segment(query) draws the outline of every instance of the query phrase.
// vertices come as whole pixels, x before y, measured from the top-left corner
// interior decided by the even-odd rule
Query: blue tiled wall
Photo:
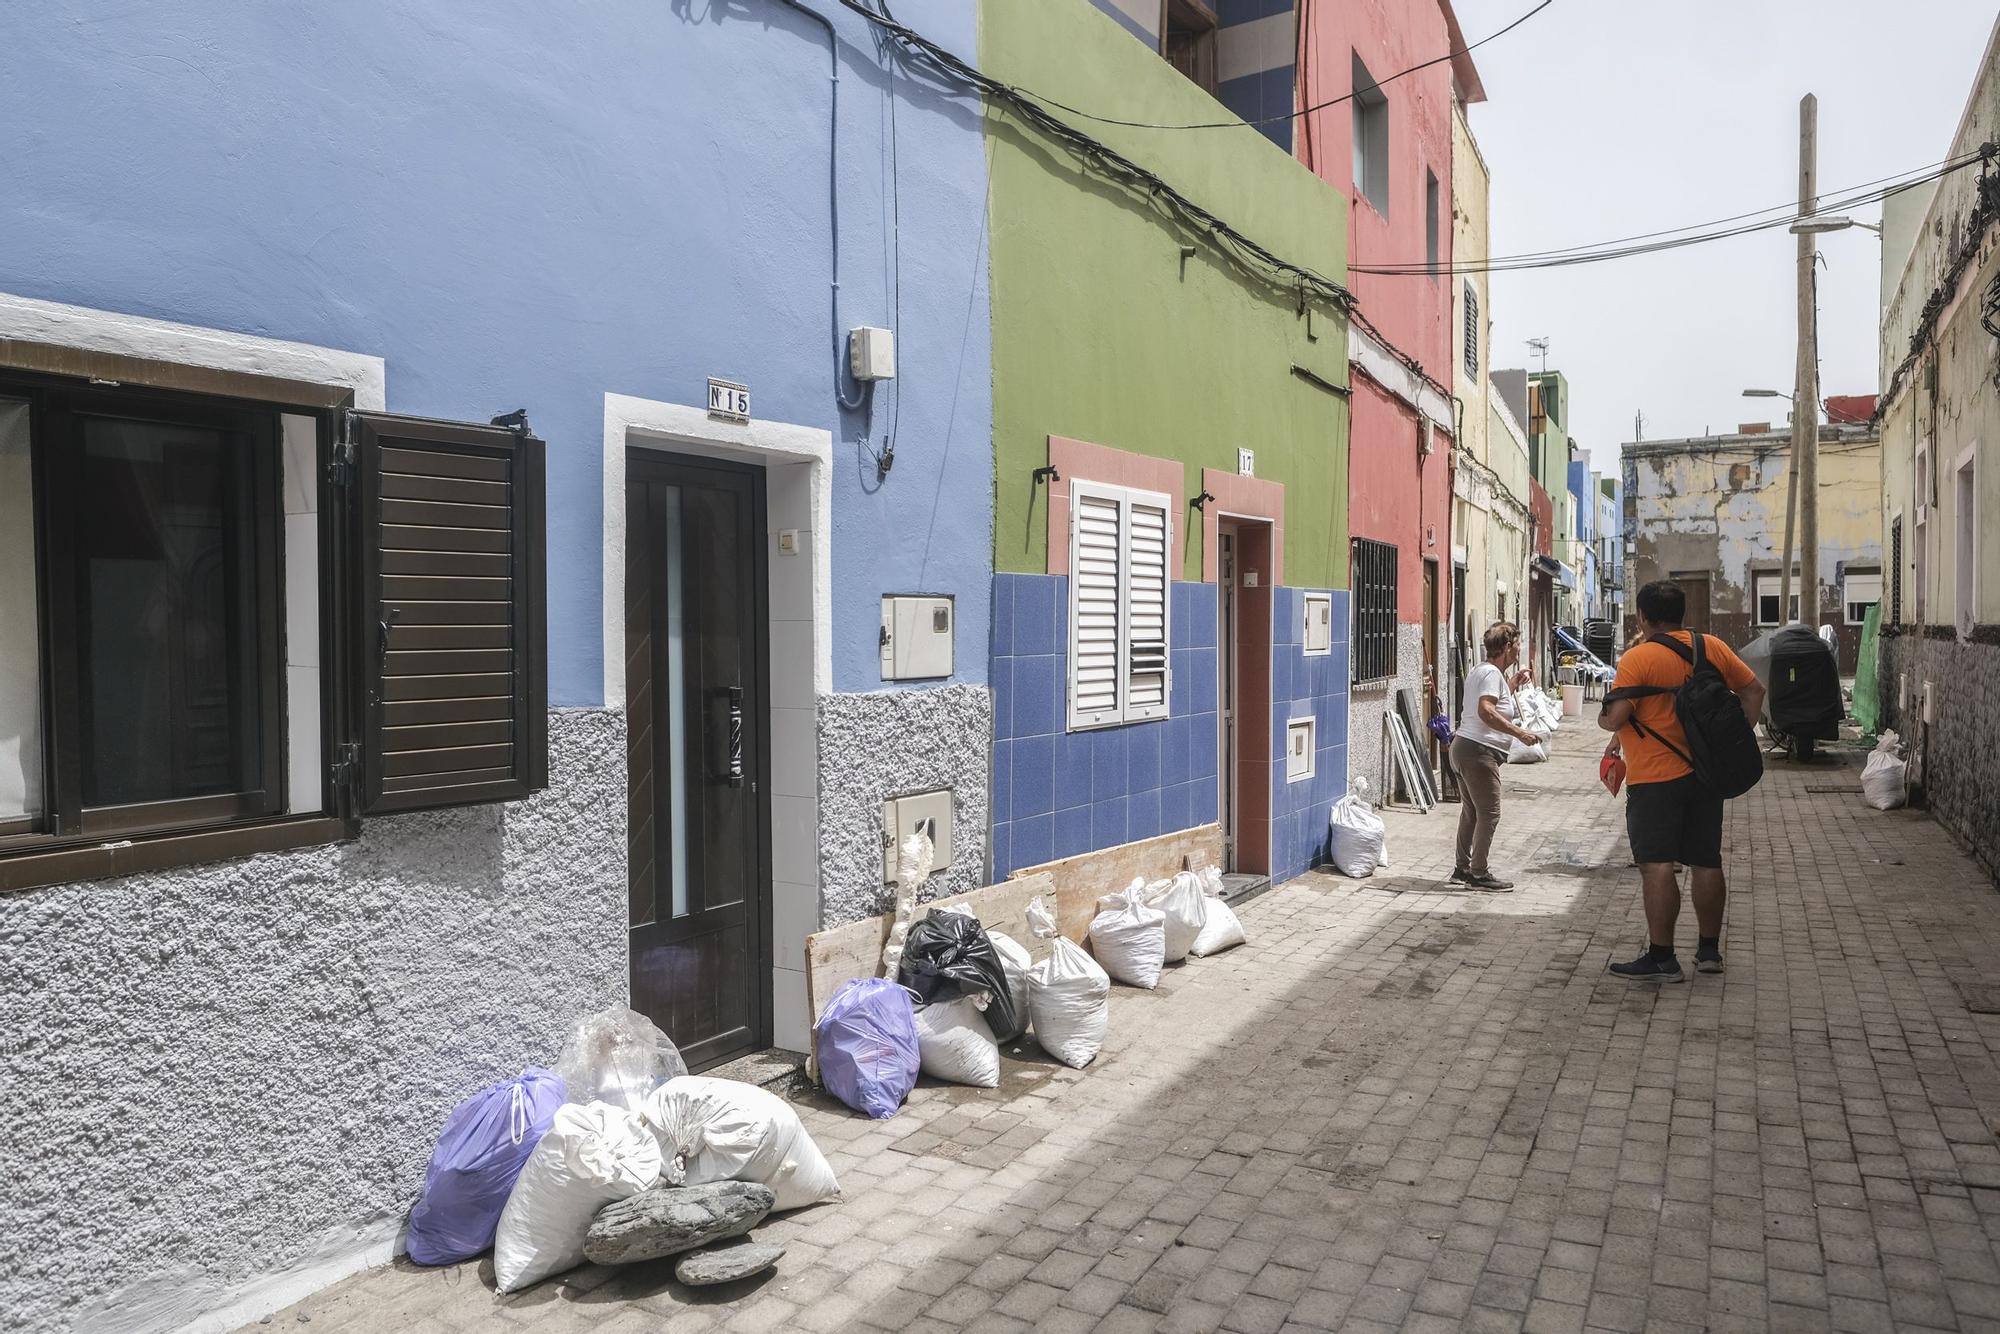
[[[1303,652],[1303,589],[1279,586],[1273,593],[1273,671],[1272,880],[1289,879],[1324,859],[1331,806],[1346,790],[1349,671],[1349,592],[1332,590],[1333,643],[1330,655],[1306,657]],[[1286,781],[1287,722],[1308,716],[1317,718],[1315,777],[1296,782]]]
[[[994,576],[991,672],[995,697],[992,857],[996,881],[1016,869],[1214,821],[1218,807],[1216,652],[1217,599],[1214,585],[1174,583],[1171,624],[1173,686],[1168,719],[1074,733],[1066,732],[1067,630],[1067,578],[1060,576],[1002,574]]]

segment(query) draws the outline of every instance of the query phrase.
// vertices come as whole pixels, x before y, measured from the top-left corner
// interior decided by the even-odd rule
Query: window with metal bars
[[[1464,284],[1464,364],[1468,376],[1476,380],[1479,373],[1480,352],[1479,341],[1479,295],[1473,284],[1469,281]]]
[[[1891,531],[1889,624],[1900,625],[1902,621],[1903,523],[1899,514],[1892,522]]]
[[[1359,684],[1393,678],[1397,668],[1398,551],[1395,545],[1358,537],[1351,539],[1351,575],[1353,615],[1353,683]]]

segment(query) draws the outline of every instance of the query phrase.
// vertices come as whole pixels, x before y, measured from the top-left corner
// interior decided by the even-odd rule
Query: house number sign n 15
[[[746,424],[750,419],[750,391],[746,386],[710,377],[708,381],[708,415],[712,418]]]

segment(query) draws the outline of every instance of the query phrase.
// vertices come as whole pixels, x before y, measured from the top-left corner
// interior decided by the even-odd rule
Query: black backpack
[[[1686,752],[1643,727],[1634,716],[1631,726],[1643,736],[1652,736],[1690,765],[1699,779],[1726,799],[1743,795],[1759,782],[1763,774],[1762,753],[1741,703],[1707,655],[1702,632],[1692,632],[1689,646],[1666,634],[1651,635],[1648,642],[1668,647],[1692,666],[1688,679],[1676,689],[1662,686],[1629,686],[1612,689],[1605,697],[1606,702],[1672,693],[1675,713],[1689,746]]]

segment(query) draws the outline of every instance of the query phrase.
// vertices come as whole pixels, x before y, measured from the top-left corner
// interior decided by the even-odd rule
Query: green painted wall
[[[1031,471],[1047,461],[1047,438],[1055,434],[1184,463],[1188,496],[1198,495],[1203,466],[1235,472],[1239,445],[1255,449],[1257,476],[1285,484],[1285,583],[1305,587],[1346,587],[1348,410],[1344,399],[1293,374],[1295,362],[1336,385],[1347,385],[1346,320],[1319,301],[1309,323],[1297,313],[1297,296],[1247,274],[1208,241],[1183,235],[1140,194],[1086,169],[1072,150],[1028,127],[990,101],[986,112],[990,194],[996,571],[1029,574],[1046,570],[1046,491],[1032,487]],[[1122,128],[1068,118],[1272,251],[1336,281],[1345,282],[1345,199],[1247,125],[1199,131]],[[989,75],[1072,105],[1133,120],[1178,123],[1226,119],[1230,113],[1084,0],[987,0],[981,7],[980,64]],[[1202,577],[1201,534],[1184,513],[1176,521],[1188,581]],[[1181,244],[1197,245],[1183,265]]]

